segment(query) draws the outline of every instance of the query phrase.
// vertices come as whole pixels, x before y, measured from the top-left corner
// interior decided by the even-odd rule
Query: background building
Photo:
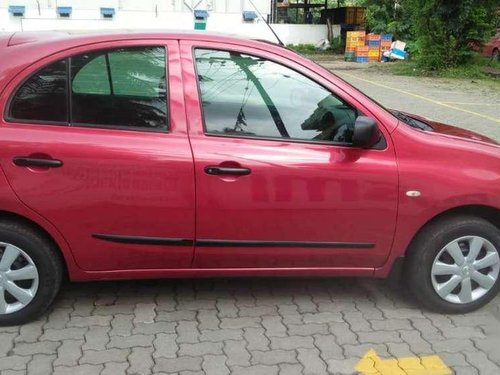
[[[267,26],[258,16],[256,10],[249,0],[0,0],[0,31],[65,30],[150,29],[172,29],[191,30],[195,29],[195,14],[198,19],[198,23],[206,21],[206,30],[222,32],[275,41],[275,38]],[[327,37],[326,25],[308,24],[278,24],[273,27],[285,44],[316,43]],[[256,7],[266,19],[271,19],[274,5],[273,0],[252,0]]]

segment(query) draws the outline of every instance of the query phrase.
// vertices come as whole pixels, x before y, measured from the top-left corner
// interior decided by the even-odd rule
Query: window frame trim
[[[171,134],[171,129],[170,106],[169,107],[170,96],[169,63],[168,40],[157,40],[161,43],[143,44],[135,44],[120,46],[110,46],[112,47],[101,46],[70,54],[48,62],[42,65],[19,81],[10,92],[3,111],[3,119],[5,123],[10,124],[39,125],[43,125],[67,127],[90,128],[131,131],[135,132],[160,133]],[[71,57],[90,52],[106,51],[123,48],[140,48],[142,47],[158,47],[163,48],[165,59],[166,106],[167,113],[165,117],[166,121],[166,128],[162,129],[131,126],[94,124],[78,123],[72,122],[72,100],[71,95],[72,91],[71,76]],[[18,119],[11,116],[12,102],[20,89],[26,82],[43,69],[62,60],[66,60],[66,80],[67,110],[66,122],[41,120]],[[86,44],[81,46],[75,46],[75,49],[87,47]]]
[[[291,70],[305,77],[324,89],[328,92],[337,97],[345,103],[359,111],[358,107],[354,105],[343,97],[331,91],[331,89],[320,83],[315,79],[282,62],[272,58],[262,56],[254,52],[245,52],[236,46],[232,47],[233,45],[223,47],[199,44],[193,44],[191,47],[191,54],[194,67],[196,84],[198,95],[200,111],[202,117],[203,135],[210,137],[217,137],[235,139],[241,139],[269,141],[278,141],[305,144],[311,144],[324,145],[354,149],[359,149],[359,147],[354,146],[353,143],[347,142],[305,140],[294,138],[273,137],[265,136],[251,136],[228,134],[209,133],[207,129],[201,93],[201,88],[199,78],[198,66],[196,62],[196,49],[226,52],[230,53],[235,52],[251,56],[269,61]],[[386,138],[381,130],[380,135],[384,141],[385,147],[379,148],[375,145],[369,148],[371,150],[387,150],[387,144]]]

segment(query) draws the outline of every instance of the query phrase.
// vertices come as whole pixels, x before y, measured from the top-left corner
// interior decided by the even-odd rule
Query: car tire
[[[0,221],[0,326],[18,325],[34,319],[42,314],[52,302],[59,291],[62,280],[63,270],[62,261],[58,251],[52,242],[28,226],[13,222]]]
[[[407,255],[406,270],[407,280],[412,293],[420,304],[432,311],[443,313],[459,314],[473,311],[485,305],[495,297],[500,288],[500,277],[499,273],[500,265],[500,230],[488,221],[477,217],[465,215],[440,219],[426,226],[419,233],[411,244]]]

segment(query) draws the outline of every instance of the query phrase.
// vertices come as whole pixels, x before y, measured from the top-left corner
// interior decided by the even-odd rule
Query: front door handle
[[[205,167],[205,173],[212,175],[230,175],[243,176],[248,175],[252,172],[249,168],[237,167],[228,167],[212,166],[209,166]]]
[[[61,167],[63,164],[62,160],[52,159],[37,158],[18,156],[13,158],[13,161],[16,166],[25,167],[43,167],[56,168]]]

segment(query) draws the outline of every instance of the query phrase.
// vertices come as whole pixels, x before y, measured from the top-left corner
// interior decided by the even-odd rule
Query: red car
[[[480,135],[404,113],[387,110],[333,74],[292,51],[271,43],[204,34],[165,33],[78,35],[64,33],[18,33],[0,35],[0,283],[0,324],[19,324],[37,316],[51,304],[64,277],[77,281],[141,278],[246,276],[337,276],[386,277],[402,268],[402,276],[420,302],[432,310],[461,313],[477,309],[492,299],[500,288],[500,144]]]
[[[500,60],[500,30],[498,30],[496,35],[491,38],[484,46],[482,50],[484,56],[491,57],[495,60],[498,61]]]

